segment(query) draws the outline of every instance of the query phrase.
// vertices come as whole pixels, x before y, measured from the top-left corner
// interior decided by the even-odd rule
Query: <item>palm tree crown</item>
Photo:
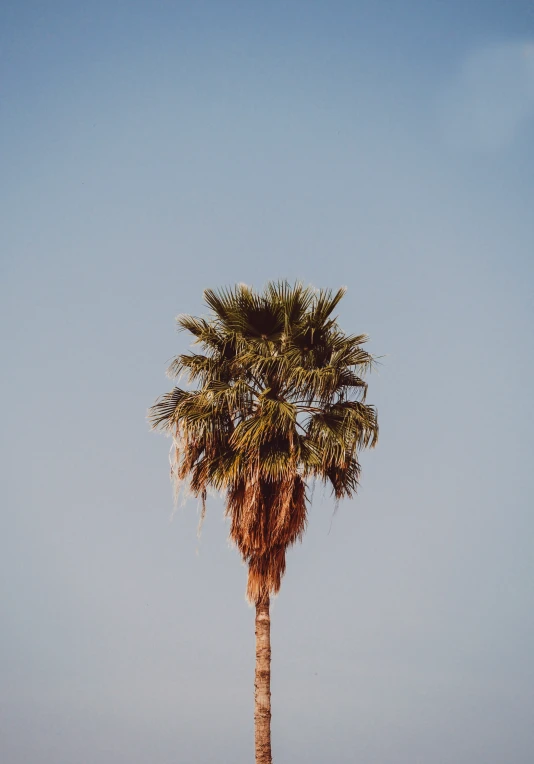
[[[374,358],[361,347],[368,337],[343,333],[332,313],[346,291],[317,290],[284,282],[271,283],[260,293],[245,285],[203,293],[211,314],[208,319],[180,315],[178,325],[193,334],[200,351],[181,354],[174,359],[167,371],[172,379],[187,374],[190,389],[177,387],[159,398],[148,413],[152,426],[171,433],[175,442],[173,474],[178,481],[189,480],[190,490],[205,503],[208,488],[226,493],[226,512],[230,519],[230,535],[248,566],[247,597],[256,604],[279,590],[285,568],[286,549],[300,539],[305,531],[308,499],[306,488],[313,479],[330,483],[336,499],[352,496],[357,488],[360,469],[358,451],[376,444],[378,433],[376,410],[365,402],[367,385],[363,378],[373,366]]]

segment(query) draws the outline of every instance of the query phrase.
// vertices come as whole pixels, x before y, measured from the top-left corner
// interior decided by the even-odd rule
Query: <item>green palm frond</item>
[[[180,404],[188,393],[176,386],[174,389],[158,398],[156,402],[149,410],[149,419],[150,423],[154,429],[159,428],[166,430],[170,430],[178,421],[177,414]]]
[[[323,327],[330,316],[347,291],[345,287],[341,287],[334,295],[331,289],[324,290],[320,290],[313,303],[310,313],[309,319],[311,324],[317,327]]]

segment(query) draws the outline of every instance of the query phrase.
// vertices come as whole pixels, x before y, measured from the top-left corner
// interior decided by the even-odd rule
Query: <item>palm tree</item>
[[[256,608],[255,735],[256,764],[271,764],[270,637],[270,596],[278,592],[286,565],[286,550],[303,536],[306,527],[309,484],[316,480],[330,483],[336,500],[355,495],[360,471],[358,451],[376,444],[378,433],[376,410],[365,402],[367,385],[363,378],[375,361],[361,346],[368,337],[343,333],[332,313],[346,291],[317,290],[284,282],[270,283],[259,293],[244,285],[203,293],[211,314],[208,318],[178,316],[179,327],[192,333],[200,351],[176,356],[167,371],[172,379],[187,374],[189,389],[176,387],[158,399],[148,412],[152,426],[172,435],[174,443],[173,476],[179,485],[186,480],[192,493],[201,499],[203,519],[208,488],[224,493],[231,537],[248,567],[247,598]]]

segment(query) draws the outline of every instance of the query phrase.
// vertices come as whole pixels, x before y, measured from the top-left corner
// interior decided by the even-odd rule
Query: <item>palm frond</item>
[[[159,397],[155,403],[149,410],[148,419],[153,429],[160,428],[166,430],[170,430],[176,423],[176,413],[180,404],[184,399],[188,392],[176,387],[173,390]]]

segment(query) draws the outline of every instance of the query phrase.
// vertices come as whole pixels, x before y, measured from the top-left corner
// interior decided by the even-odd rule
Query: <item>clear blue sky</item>
[[[287,575],[273,611],[273,741],[276,764],[475,764],[532,764],[534,663],[532,470],[533,412],[534,5],[531,0],[286,2],[177,1],[37,2],[4,0],[0,13],[1,223],[3,393],[1,550],[0,753],[5,764],[178,764],[252,761],[253,612],[244,603],[245,571],[227,543],[221,500],[213,497],[200,542],[194,501],[173,512],[165,439],[148,431],[145,410],[170,384],[164,375],[167,360],[187,347],[187,338],[174,332],[178,312],[203,313],[203,288],[287,277],[320,286],[348,286],[339,319],[346,330],[371,334],[370,350],[383,357],[380,373],[371,377],[369,398],[380,409],[381,439],[378,449],[365,457],[360,495],[334,513],[331,498],[316,490],[306,542],[289,554]]]

